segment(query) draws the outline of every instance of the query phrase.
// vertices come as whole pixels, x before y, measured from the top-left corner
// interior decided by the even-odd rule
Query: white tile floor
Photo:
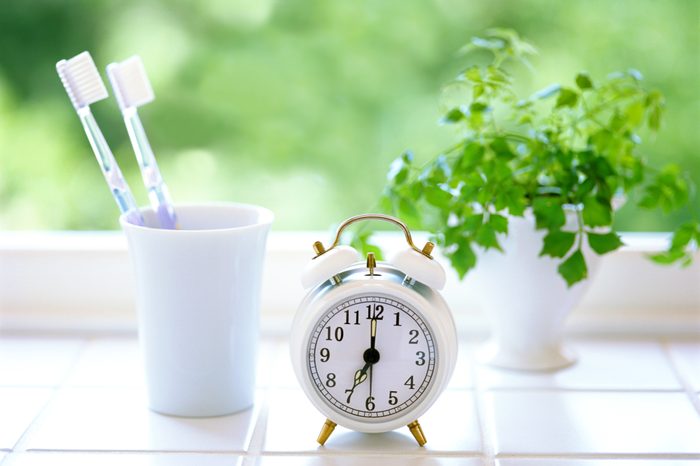
[[[425,448],[417,447],[406,429],[378,435],[359,434],[339,427],[324,447],[317,447],[314,441],[323,420],[299,390],[290,367],[285,341],[269,339],[262,341],[257,399],[255,408],[235,415],[205,419],[187,419],[160,415],[147,410],[138,344],[134,338],[28,338],[0,336],[0,462],[1,466],[124,464],[144,465],[339,466],[361,465],[526,466],[647,466],[700,464],[700,341],[616,340],[574,340],[581,362],[560,372],[537,374],[502,371],[473,364],[474,342],[462,342],[456,374],[446,392],[420,421],[429,440]]]

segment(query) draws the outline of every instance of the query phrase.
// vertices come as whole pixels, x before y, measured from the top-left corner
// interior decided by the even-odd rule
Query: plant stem
[[[578,225],[577,244],[578,242],[577,248],[580,249],[582,248],[584,232],[584,227],[582,214],[582,210],[577,207],[573,207],[576,209],[577,227]]]

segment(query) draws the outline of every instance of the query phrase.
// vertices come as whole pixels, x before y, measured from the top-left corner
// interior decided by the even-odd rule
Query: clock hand
[[[358,370],[355,374],[352,388],[345,390],[348,394],[347,403],[349,403],[356,387],[367,379],[367,372],[370,371],[370,382],[372,373],[371,369],[374,363],[378,362],[379,358],[379,354],[375,347],[377,326],[377,322],[376,318],[372,318],[370,328],[370,348],[364,352],[363,357],[365,364],[362,369]]]
[[[367,372],[371,367],[371,363],[366,363],[362,369],[358,370],[355,374],[352,388],[344,391],[349,394],[347,399],[347,403],[351,403],[350,402],[351,397],[354,392],[355,388],[367,379]]]
[[[377,321],[376,316],[371,321],[370,330],[371,334],[370,341],[370,348],[371,358],[367,358],[370,365],[369,372],[369,396],[372,398],[373,364],[378,361],[378,353],[375,348],[376,340]],[[376,354],[377,358],[372,357]]]

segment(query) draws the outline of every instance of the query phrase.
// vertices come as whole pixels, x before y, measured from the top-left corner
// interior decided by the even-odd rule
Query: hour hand
[[[371,365],[370,363],[366,363],[364,367],[356,372],[354,376],[353,384],[352,388],[345,390],[346,394],[348,392],[347,403],[350,403],[351,397],[354,392],[355,388],[367,379],[367,372]]]

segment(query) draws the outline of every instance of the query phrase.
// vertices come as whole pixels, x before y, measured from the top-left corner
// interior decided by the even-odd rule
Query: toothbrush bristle
[[[60,78],[72,103],[76,109],[86,106],[108,97],[107,91],[89,52],[85,51],[67,60],[62,60],[57,63],[56,67]]]
[[[110,67],[110,72],[114,82],[116,80],[124,107],[138,107],[154,100],[154,94],[141,59],[137,54],[125,60]]]

